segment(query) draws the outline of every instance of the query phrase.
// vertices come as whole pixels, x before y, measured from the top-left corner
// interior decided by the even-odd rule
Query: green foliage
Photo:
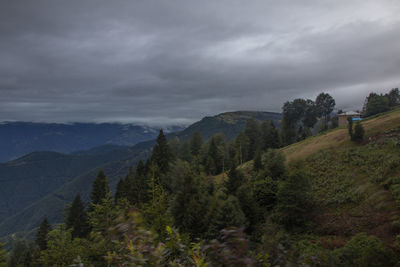
[[[200,152],[201,148],[203,144],[203,141],[202,136],[200,132],[196,131],[192,136],[191,140],[190,141],[190,151],[193,156],[198,156]]]
[[[171,206],[171,213],[174,219],[174,225],[181,231],[190,234],[192,238],[199,237],[203,235],[207,228],[206,219],[204,215],[207,213],[209,202],[209,196],[202,184],[202,179],[190,173],[186,173],[180,187],[173,200]]]
[[[5,244],[4,243],[0,243],[0,267],[6,267],[7,265],[7,259],[6,252],[4,248]]]
[[[33,260],[33,256],[31,252],[31,249],[29,245],[25,240],[16,240],[13,244],[13,248],[9,256],[8,261],[8,266],[12,267],[29,266],[33,266],[32,264]]]
[[[260,208],[261,207],[264,212],[271,210],[275,205],[276,203],[276,196],[278,188],[277,183],[275,180],[269,177],[264,178],[266,179],[261,179],[253,182],[252,187],[253,185],[253,198]]]
[[[114,220],[117,216],[117,212],[116,208],[114,208],[112,199],[109,197],[105,198],[103,198],[101,203],[96,204],[92,204],[92,209],[88,213],[88,219],[93,232],[98,232],[104,234],[107,232],[108,228],[112,226]]]
[[[348,267],[357,266],[381,267],[388,266],[395,266],[396,262],[394,253],[389,249],[385,247],[383,243],[377,238],[373,236],[368,236],[364,233],[360,233],[355,236],[349,241],[346,244],[343,248],[338,249],[334,251],[330,264],[333,266],[344,266]]]
[[[293,170],[288,176],[285,181],[281,182],[278,189],[277,196],[277,212],[279,213],[279,217],[278,221],[283,224],[285,228],[290,230],[299,227],[303,226],[305,222],[305,213],[310,211],[311,203],[310,187],[308,181],[306,174],[300,170]]]
[[[334,99],[329,94],[325,93],[320,93],[317,97],[315,101],[317,111],[317,115],[325,118],[325,123],[327,123],[327,119],[330,114],[333,110],[336,104]]]
[[[278,150],[271,149],[262,155],[262,163],[263,169],[260,174],[261,179],[268,176],[273,178],[274,179],[282,179],[284,175],[286,170],[285,163],[285,159],[283,154]]]
[[[35,243],[39,248],[40,250],[44,250],[47,248],[48,236],[49,231],[51,231],[51,226],[48,221],[47,218],[44,218],[39,227],[36,233],[35,239]]]
[[[102,170],[101,169],[98,173],[97,177],[93,183],[92,187],[91,198],[91,203],[93,204],[97,204],[101,203],[104,198],[106,198],[109,193],[110,195],[110,191],[107,178]]]
[[[366,116],[370,116],[390,110],[389,109],[389,99],[386,97],[382,95],[378,95],[374,93],[371,93],[367,98],[366,112]]]
[[[66,229],[61,225],[56,229],[52,230],[49,234],[48,248],[40,253],[41,255],[39,261],[44,266],[71,266],[78,257],[82,258],[86,266],[88,264],[87,260],[87,256],[89,252],[89,244],[87,240],[78,238],[73,239],[72,236],[71,230]]]
[[[232,167],[229,172],[227,180],[225,182],[225,186],[227,189],[229,194],[235,194],[237,189],[244,183],[245,179],[245,178],[242,172],[234,167]]]
[[[400,93],[398,88],[394,88],[387,94],[384,95],[388,98],[389,104],[390,107],[394,107],[400,104]]]
[[[251,119],[247,121],[244,131],[244,135],[245,134],[248,140],[248,148],[246,157],[246,161],[253,159],[256,152],[261,146],[261,131],[259,123],[255,120]]]
[[[73,238],[78,237],[82,237],[80,238],[87,236],[87,235],[89,231],[89,225],[87,220],[87,216],[84,205],[81,199],[79,194],[77,194],[68,210],[68,211],[65,222],[67,229],[71,229],[71,234]],[[96,204],[91,204],[94,205]]]
[[[348,123],[348,132],[351,140],[353,140],[354,136],[353,135],[353,122],[352,117],[348,117],[347,119]]]
[[[216,198],[215,209],[212,213],[212,216],[210,216],[210,220],[208,228],[208,234],[214,238],[222,229],[233,226],[240,227],[245,227],[248,223],[244,214],[240,206],[239,202],[237,198],[231,195],[230,195],[225,199]]]
[[[281,144],[279,133],[278,129],[275,126],[272,121],[267,120],[263,122],[262,123],[260,127],[261,129],[261,135],[262,151],[266,151],[271,148],[279,148]]]
[[[167,226],[172,225],[173,219],[168,211],[169,205],[170,200],[167,194],[160,185],[154,182],[151,187],[151,191],[152,199],[147,203],[143,205],[142,210],[144,221],[149,229],[150,229],[159,236],[157,238],[162,240],[166,238],[166,234],[167,234],[165,230]]]
[[[171,150],[170,146],[169,146],[165,135],[164,134],[162,129],[161,129],[158,136],[156,141],[156,145],[154,146],[151,158],[152,162],[157,166],[159,171],[162,173],[166,173],[169,169],[169,164],[171,161],[173,156]]]
[[[356,123],[353,136],[353,141],[360,142],[364,139],[364,129],[361,123],[359,122],[357,123]]]

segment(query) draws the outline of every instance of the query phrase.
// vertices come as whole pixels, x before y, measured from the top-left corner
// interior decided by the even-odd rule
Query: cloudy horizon
[[[170,1],[106,1],[23,0],[19,1],[2,1],[0,11],[0,121],[83,122],[107,122],[138,123],[151,125],[188,124],[204,117],[228,111],[249,110],[280,112],[283,102],[300,97],[314,99],[321,92],[327,92],[336,99],[336,108],[345,110],[360,109],[368,92],[384,93],[400,85],[400,58],[398,51],[400,40],[400,2],[392,0],[354,0],[337,2],[332,0],[280,1],[241,1],[237,0],[205,1],[178,0]]]

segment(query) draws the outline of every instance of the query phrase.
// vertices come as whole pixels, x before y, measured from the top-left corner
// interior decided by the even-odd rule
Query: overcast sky
[[[394,0],[291,0],[217,0],[157,0],[112,0],[1,0],[0,5],[0,121],[9,120],[63,122],[83,121],[92,122],[114,121],[153,124],[190,123],[205,116],[227,111],[244,110],[281,111],[282,102],[300,97],[314,99],[319,92],[329,92],[336,100],[338,109],[360,109],[365,97],[370,91],[385,92],[400,85],[400,0]]]

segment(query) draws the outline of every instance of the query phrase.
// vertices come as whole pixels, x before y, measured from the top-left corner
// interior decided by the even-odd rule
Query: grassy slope
[[[293,144],[282,149],[283,152],[289,162],[293,160],[303,159],[323,149],[336,148],[354,145],[349,140],[348,130],[344,127],[338,129],[332,130],[314,137],[309,138],[301,142]],[[367,139],[377,134],[391,129],[400,126],[400,109],[368,119],[362,122],[362,124],[365,130],[365,138]]]
[[[389,246],[400,252],[395,243],[395,238],[400,232],[396,224],[400,224],[400,213],[399,209],[400,197],[400,110],[396,110],[366,120],[362,122],[365,132],[365,141],[361,144],[356,144],[350,141],[347,128],[336,129],[288,146],[282,149],[289,165],[301,160],[308,174],[314,200],[314,210],[310,216],[310,238],[328,249],[341,246],[355,234],[362,232],[377,236]],[[251,174],[252,162],[248,162],[240,166],[246,173]]]

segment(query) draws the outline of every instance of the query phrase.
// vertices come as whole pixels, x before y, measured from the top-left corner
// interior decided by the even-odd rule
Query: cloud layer
[[[338,109],[360,109],[365,96],[371,91],[383,92],[393,87],[398,87],[400,82],[400,57],[398,53],[400,42],[400,2],[396,0],[351,0],[342,2],[323,0],[290,1],[242,0],[199,1],[183,0],[161,1],[96,0],[64,1],[60,0],[2,1],[0,12],[0,120],[49,121],[65,122],[78,121],[112,121],[157,124],[189,123],[204,116],[232,110],[254,110],[279,111],[284,101],[298,97],[313,98],[321,91],[329,92],[336,100]]]

